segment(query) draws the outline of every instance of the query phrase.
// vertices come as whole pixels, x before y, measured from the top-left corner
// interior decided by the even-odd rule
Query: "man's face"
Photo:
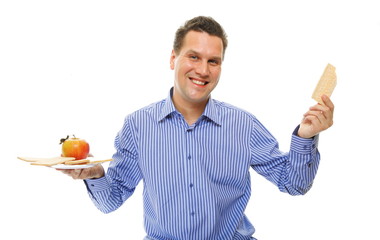
[[[209,35],[208,33],[202,32],[190,31],[186,35],[180,52],[177,54],[173,51],[171,55],[170,64],[171,69],[175,71],[175,78],[173,100],[175,104],[203,104],[207,102],[211,92],[216,87],[220,77],[223,54],[223,45],[222,40],[218,37]]]

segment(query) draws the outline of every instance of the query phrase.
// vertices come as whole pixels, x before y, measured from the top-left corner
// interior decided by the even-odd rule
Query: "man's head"
[[[173,48],[176,54],[180,54],[179,53],[183,45],[184,38],[189,31],[205,32],[212,36],[218,37],[222,40],[223,44],[223,57],[224,57],[228,42],[227,40],[227,36],[221,25],[212,18],[210,17],[199,16],[187,21],[186,21],[184,25],[179,28],[176,33],[174,41]]]
[[[187,105],[198,106],[205,106],[213,89],[217,86],[220,77],[223,58],[225,49],[227,45],[226,35],[220,25],[211,18],[205,17],[197,17],[186,22],[185,25],[178,29],[176,34],[176,38],[170,60],[170,67],[175,73],[174,90],[172,99],[177,108]]]

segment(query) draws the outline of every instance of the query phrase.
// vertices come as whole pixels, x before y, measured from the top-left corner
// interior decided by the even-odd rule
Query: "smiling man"
[[[323,96],[324,105],[318,104],[313,106],[305,113],[302,121],[295,129],[291,138],[291,146],[289,152],[280,151],[276,140],[254,115],[236,107],[211,98],[211,93],[218,83],[227,42],[226,34],[218,23],[210,17],[197,17],[188,21],[177,30],[172,53],[170,59],[170,67],[174,72],[174,86],[170,91],[166,99],[150,105],[127,116],[122,127],[115,140],[116,153],[106,173],[101,165],[81,170],[60,170],[76,179],[84,179],[91,199],[100,210],[106,213],[116,210],[130,197],[141,180],[143,181],[144,219],[147,240],[224,240],[253,239],[254,229],[244,212],[250,198],[251,186],[249,171],[252,168],[274,184],[282,191],[294,195],[305,194],[311,187],[318,168],[320,157],[317,147],[318,143],[318,134],[332,125],[334,105],[327,96]]]
[[[221,68],[225,45],[220,37],[214,36],[206,32],[191,30],[185,35],[179,34],[184,39],[175,39],[181,42],[180,46],[175,45],[171,55],[170,64],[171,69],[175,71],[175,79],[172,100],[177,110],[182,114],[189,125],[193,124],[203,112],[213,89],[217,86],[221,72]],[[182,29],[178,29],[177,35],[183,31]],[[219,33],[224,36],[221,28]]]

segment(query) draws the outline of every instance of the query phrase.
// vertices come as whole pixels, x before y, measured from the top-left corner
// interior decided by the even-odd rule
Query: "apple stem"
[[[68,134],[66,138],[62,138],[60,139],[60,143],[58,144],[61,144],[67,140],[68,138],[69,140],[69,136]]]

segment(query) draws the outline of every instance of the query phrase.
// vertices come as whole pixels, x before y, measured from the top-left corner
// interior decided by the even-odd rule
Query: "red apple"
[[[76,160],[85,159],[87,158],[90,150],[89,144],[83,139],[77,138],[73,135],[72,139],[71,137],[70,139],[68,135],[66,138],[61,139],[62,149],[62,156],[65,157],[75,157]]]

